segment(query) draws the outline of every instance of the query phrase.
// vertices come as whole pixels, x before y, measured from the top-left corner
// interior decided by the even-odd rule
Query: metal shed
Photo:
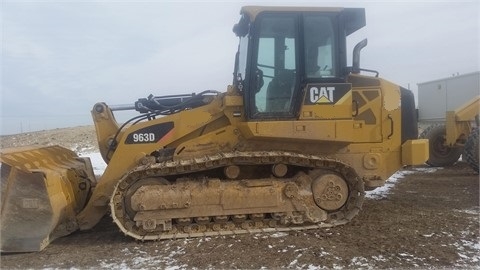
[[[445,112],[454,110],[476,96],[480,95],[480,71],[471,73],[459,75],[418,84],[418,101],[419,121],[426,122],[434,122],[445,121]]]

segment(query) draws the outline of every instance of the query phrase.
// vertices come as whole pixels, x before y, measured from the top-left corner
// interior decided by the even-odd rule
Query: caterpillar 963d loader
[[[365,39],[354,48],[352,67],[347,66],[346,37],[365,25],[365,11],[359,8],[326,8],[264,7],[251,6],[242,8],[240,21],[233,28],[240,41],[236,57],[233,83],[225,92],[207,91],[192,95],[141,98],[131,106],[116,107],[101,103],[94,105],[92,112],[101,153],[108,166],[97,182],[88,161],[77,157],[72,151],[58,147],[17,149],[4,149],[1,153],[2,200],[1,211],[1,251],[6,252],[42,250],[51,240],[77,230],[91,229],[110,210],[111,216],[122,232],[136,239],[149,240],[256,232],[284,231],[328,227],[347,223],[360,211],[364,198],[364,190],[382,186],[393,173],[405,165],[423,164],[428,159],[428,140],[418,140],[414,99],[411,92],[378,77],[378,73],[359,68],[359,52],[367,44]],[[116,109],[135,109],[141,114],[120,126],[112,114]],[[376,76],[360,75],[361,71],[370,72]]]

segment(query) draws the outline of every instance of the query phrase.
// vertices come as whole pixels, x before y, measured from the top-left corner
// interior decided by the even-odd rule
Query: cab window
[[[255,118],[264,118],[293,115],[293,102],[297,79],[297,62],[296,51],[297,41],[296,26],[297,16],[273,15],[264,15],[259,22],[260,24],[257,39],[257,48],[254,63],[254,69],[252,73],[254,85],[250,88],[254,93],[251,102],[256,106],[252,106],[252,111],[251,115]]]
[[[305,62],[305,71],[307,78],[329,78],[338,77],[335,59],[337,45],[335,43],[336,38],[334,34],[334,25],[330,16],[319,14],[313,15],[305,15],[304,22],[304,34],[305,40],[304,44]]]

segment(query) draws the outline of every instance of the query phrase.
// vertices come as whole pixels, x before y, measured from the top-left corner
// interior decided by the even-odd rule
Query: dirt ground
[[[138,242],[122,234],[107,215],[93,230],[78,232],[56,240],[41,252],[20,254],[2,254],[0,264],[1,269],[98,269],[142,269],[149,268],[172,269],[251,269],[268,268],[327,269],[375,269],[395,268],[480,269],[479,176],[464,163],[460,161],[452,167],[443,168],[416,167],[403,169],[393,178],[391,187],[388,191],[372,192],[367,195],[362,212],[350,223],[339,227],[306,231],[211,237],[150,242]],[[0,137],[1,147],[30,138],[32,143],[43,145],[63,141],[64,146],[74,149],[89,149],[95,151],[91,146],[94,141],[93,127],[81,127],[82,131],[70,129]]]

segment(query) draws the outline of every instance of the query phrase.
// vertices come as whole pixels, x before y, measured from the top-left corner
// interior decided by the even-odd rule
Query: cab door
[[[294,14],[261,14],[255,22],[257,31],[253,33],[253,52],[251,65],[249,94],[247,95],[249,107],[249,119],[267,120],[269,119],[282,120],[294,119],[298,113],[299,101],[301,97],[299,86],[298,59],[298,15]]]
[[[352,141],[353,110],[352,101],[352,84],[345,82],[345,65],[344,61],[345,49],[345,37],[341,35],[340,24],[337,15],[326,13],[305,13],[303,17],[303,36],[304,82],[303,87],[304,97],[300,111],[297,125],[302,125],[296,128],[301,134],[304,130],[307,135],[319,140],[348,142]]]

